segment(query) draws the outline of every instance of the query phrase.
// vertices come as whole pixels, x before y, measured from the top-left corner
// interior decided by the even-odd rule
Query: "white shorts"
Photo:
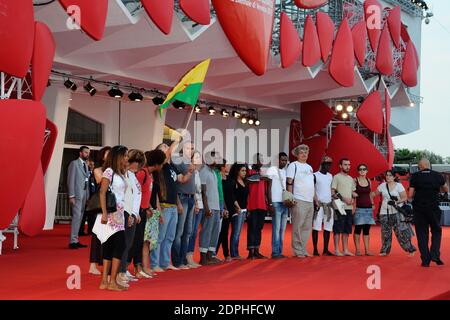
[[[334,222],[333,211],[332,209],[332,214],[330,220],[331,221],[327,221],[326,217],[324,217],[324,212],[323,208],[320,208],[317,214],[316,218],[313,222],[313,230],[320,231],[322,230],[322,223],[324,226],[324,230],[331,232],[333,231],[333,224]]]

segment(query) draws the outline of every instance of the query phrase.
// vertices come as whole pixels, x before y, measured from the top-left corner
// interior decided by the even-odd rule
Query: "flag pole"
[[[193,106],[189,116],[184,129],[183,133],[185,133],[186,132],[191,120],[192,116],[194,112],[194,108]]]

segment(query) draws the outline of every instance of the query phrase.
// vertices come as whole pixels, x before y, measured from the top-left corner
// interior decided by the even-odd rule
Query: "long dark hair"
[[[231,166],[230,170],[229,175],[228,177],[236,182],[237,182],[239,173],[240,171],[243,167],[247,168],[247,165],[242,163],[235,163]]]
[[[100,150],[98,154],[97,158],[95,162],[95,168],[97,168],[102,167],[106,159],[104,159],[106,153],[111,151],[111,147],[110,146],[106,146],[101,149]]]
[[[112,168],[113,172],[118,174],[123,175],[125,174],[125,170],[123,170],[121,166],[122,158],[125,157],[126,153],[128,152],[128,148],[122,145],[117,145],[119,146],[114,146],[109,153],[107,158],[103,166],[103,171],[104,171],[108,168]]]

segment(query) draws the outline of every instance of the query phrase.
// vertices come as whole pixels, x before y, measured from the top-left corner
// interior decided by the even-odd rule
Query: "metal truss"
[[[10,99],[11,97],[19,99],[22,99],[22,96],[27,95],[32,95],[32,93],[30,77],[18,78],[10,76],[5,73],[1,72],[0,75],[0,99]]]

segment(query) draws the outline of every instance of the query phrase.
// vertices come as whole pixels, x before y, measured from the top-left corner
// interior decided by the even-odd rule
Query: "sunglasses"
[[[357,170],[362,171],[366,171],[369,169],[365,168],[360,168]]]

